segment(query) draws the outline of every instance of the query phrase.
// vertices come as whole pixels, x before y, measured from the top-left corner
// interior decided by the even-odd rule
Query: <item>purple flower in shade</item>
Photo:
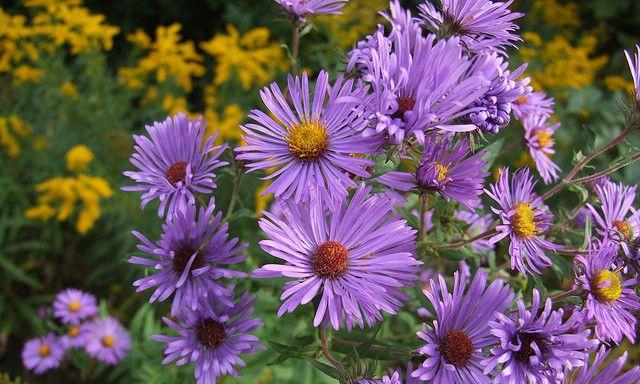
[[[57,336],[52,333],[50,333],[45,336],[32,339],[26,342],[22,351],[22,357],[23,365],[29,370],[39,375],[49,370],[59,367],[64,356],[66,349]]]
[[[91,322],[78,325],[70,325],[67,329],[66,333],[60,337],[60,340],[66,348],[76,348],[83,347],[86,343],[87,337],[87,325]]]
[[[533,92],[521,97],[512,104],[512,110],[516,119],[523,120],[529,116],[544,116],[548,117],[552,114],[555,103],[553,98],[548,96],[543,92]]]
[[[324,202],[318,199],[308,204],[283,203],[285,220],[281,220],[267,213],[258,223],[269,239],[260,242],[261,248],[273,256],[283,260],[286,264],[268,264],[254,271],[254,276],[260,278],[287,277],[293,279],[285,284],[281,299],[285,300],[278,312],[279,316],[311,301],[315,296],[320,295],[313,324],[326,326],[330,324],[338,330],[344,322],[349,330],[356,324],[363,328],[365,320],[369,326],[382,318],[382,311],[394,314],[407,297],[399,288],[411,285],[417,277],[419,261],[415,259],[415,232],[405,222],[392,215],[393,207],[389,199],[380,195],[369,197],[370,188],[361,184],[348,204],[345,197],[335,207],[335,212],[329,212]]]
[[[626,246],[626,240],[632,240],[638,237],[640,230],[640,224],[637,211],[632,206],[636,196],[636,186],[631,187],[609,181],[605,181],[594,186],[594,189],[600,202],[602,214],[592,205],[587,203],[588,207],[596,224],[597,232],[606,239],[610,239],[624,247]]]
[[[83,320],[93,317],[98,313],[98,308],[95,296],[91,294],[75,289],[67,289],[58,293],[55,297],[53,304],[53,315],[63,323],[77,325]]]
[[[609,352],[603,344],[596,354],[592,363],[584,365],[578,370],[565,369],[566,384],[640,384],[640,366],[635,366],[626,372],[621,374],[620,373],[624,366],[629,353],[625,351],[623,355],[607,363],[605,363],[609,355]]]
[[[122,187],[126,191],[143,191],[141,206],[143,207],[156,198],[160,201],[158,214],[161,218],[168,209],[170,216],[176,209],[195,204],[195,193],[210,194],[215,187],[213,170],[229,163],[217,160],[221,153],[226,149],[226,145],[220,146],[213,146],[216,135],[209,137],[203,146],[203,136],[205,132],[205,121],[200,117],[192,122],[184,113],[178,113],[173,118],[169,117],[163,122],[156,122],[151,126],[145,126],[150,137],[134,134],[135,152],[129,160],[139,171],[124,171],[124,175],[135,181],[138,185]]]
[[[357,380],[352,384],[402,384],[401,376],[399,372],[394,372],[389,375],[386,375],[380,379],[361,379]]]
[[[488,230],[493,222],[493,216],[490,214],[481,215],[477,213],[464,210],[459,210],[454,213],[454,218],[470,224],[467,232],[469,236],[474,236],[479,235]],[[478,252],[483,252],[495,250],[495,245],[491,243],[488,239],[479,239],[470,244],[470,247]]]
[[[525,304],[521,300],[517,300],[518,310],[509,316],[500,313],[496,314],[496,320],[490,322],[491,332],[499,341],[499,345],[491,349],[492,357],[485,359],[485,373],[492,372],[497,365],[502,364],[502,368],[495,373],[496,378],[494,382],[506,384],[524,383],[537,384],[547,384],[556,383],[555,378],[562,374],[565,368],[571,369],[583,365],[591,349],[597,345],[597,341],[589,338],[591,331],[587,330],[575,333],[575,327],[583,320],[584,314],[576,310],[568,318],[564,318],[564,309],[553,310],[553,302],[548,297],[543,310],[540,314],[540,296],[538,291],[534,289],[531,310],[527,309]]]
[[[438,40],[431,34],[426,37],[415,36],[411,29],[401,30],[397,28],[387,37],[381,29],[372,37],[367,49],[356,49],[351,55],[348,69],[357,68],[361,72],[363,81],[371,86],[372,93],[360,102],[369,118],[369,124],[362,130],[365,136],[388,136],[390,141],[397,144],[414,134],[421,142],[426,131],[436,128],[451,131],[470,131],[476,128],[473,124],[460,124],[455,120],[474,111],[472,103],[486,92],[489,82],[480,75],[467,76],[472,61],[464,54],[458,39]]]
[[[620,343],[625,335],[633,343],[635,342],[637,318],[630,312],[640,309],[640,299],[633,288],[639,281],[635,278],[623,280],[617,269],[617,246],[608,240],[601,243],[594,243],[587,254],[575,256],[578,266],[576,284],[587,292],[585,307],[587,311],[587,321],[595,323],[595,336],[602,341]]]
[[[524,136],[532,158],[536,166],[536,169],[546,185],[558,179],[558,173],[560,169],[553,161],[551,157],[555,154],[553,134],[560,127],[560,123],[550,124],[547,117],[543,115],[529,115],[523,120],[524,130]]]
[[[418,6],[420,13],[420,18],[432,29],[439,32],[462,37],[465,44],[470,49],[475,52],[485,49],[501,49],[507,45],[513,45],[515,41],[521,40],[515,33],[519,28],[513,21],[523,16],[520,12],[510,12],[509,7],[514,0],[503,2],[488,0],[440,0],[442,10],[437,10],[431,3],[426,2]]]
[[[237,159],[245,161],[249,172],[258,170],[277,169],[265,179],[275,179],[263,194],[273,193],[277,197],[288,199],[294,195],[297,203],[307,199],[312,185],[321,189],[324,198],[332,201],[347,194],[347,187],[357,187],[348,174],[366,178],[370,176],[366,168],[373,165],[373,161],[358,156],[374,153],[380,145],[379,141],[363,137],[354,130],[365,123],[355,106],[364,95],[365,89],[359,87],[353,88],[353,80],[343,81],[342,76],[330,87],[327,71],[321,71],[317,80],[314,93],[311,97],[307,75],[303,74],[302,79],[289,76],[287,93],[293,102],[295,113],[275,83],[261,91],[261,98],[274,118],[259,110],[253,110],[248,116],[256,122],[242,126],[247,144],[236,149]]]
[[[631,52],[625,51],[626,57],[630,68],[634,83],[635,89],[635,96],[637,101],[640,102],[640,45],[636,45],[637,53],[632,56]]]
[[[96,319],[86,324],[86,335],[85,350],[88,355],[106,364],[111,365],[116,364],[125,358],[129,352],[131,344],[131,337],[128,331],[115,318],[109,317]]]
[[[440,135],[433,132],[424,137],[424,149],[421,163],[413,174],[405,172],[390,172],[377,178],[377,181],[390,187],[401,191],[414,190],[425,192],[438,192],[448,201],[452,199],[457,201],[462,206],[471,211],[480,203],[479,197],[482,193],[484,178],[489,174],[482,169],[488,164],[480,159],[484,156],[484,152],[479,152],[471,156],[467,157],[470,153],[468,140],[464,139],[455,144],[449,135]]]
[[[523,168],[517,171],[510,180],[508,167],[500,172],[499,180],[494,184],[490,186],[490,190],[484,191],[499,204],[499,208],[492,207],[493,212],[497,214],[502,220],[503,224],[496,227],[498,234],[491,238],[489,242],[494,244],[509,235],[511,242],[509,248],[512,269],[516,269],[525,274],[541,274],[540,268],[547,268],[552,265],[551,260],[545,254],[543,249],[555,251],[563,247],[544,240],[541,236],[552,226],[553,216],[543,201],[533,190],[535,184],[528,168]]]
[[[179,323],[165,317],[163,322],[178,332],[178,336],[152,335],[153,339],[166,344],[164,365],[174,360],[176,365],[183,365],[191,361],[195,366],[195,377],[198,384],[215,384],[218,378],[223,375],[239,376],[240,372],[234,367],[246,365],[240,358],[240,354],[251,354],[264,347],[258,342],[258,337],[248,333],[262,326],[260,319],[251,316],[254,311],[253,307],[255,300],[246,293],[230,307],[217,302],[211,305],[211,300],[203,301],[195,311],[187,310],[179,316]]]
[[[301,21],[305,21],[307,17],[324,14],[341,14],[340,10],[349,0],[275,0],[285,11],[296,18]]]
[[[185,305],[196,310],[198,303],[198,298],[212,296],[228,305],[232,305],[231,291],[217,280],[221,278],[246,277],[245,273],[221,267],[225,265],[232,265],[243,261],[247,258],[243,251],[247,245],[238,243],[238,238],[229,238],[227,223],[222,221],[222,212],[215,213],[215,202],[212,198],[207,207],[188,206],[182,211],[177,211],[163,226],[163,233],[160,240],[155,244],[142,234],[136,231],[132,232],[140,241],[138,249],[147,254],[147,257],[130,257],[129,262],[151,268],[157,272],[133,282],[137,292],[156,287],[149,301],[163,301],[175,293],[170,313],[175,317]]]
[[[454,274],[455,283],[452,294],[448,292],[444,276],[438,276],[438,282],[430,281],[431,289],[424,292],[435,308],[437,320],[433,321],[432,326],[423,325],[424,331],[417,334],[427,344],[417,350],[419,354],[426,356],[425,360],[412,376],[431,383],[446,384],[473,383],[490,384],[490,379],[484,372],[483,349],[493,344],[495,339],[489,332],[488,322],[495,318],[495,313],[504,311],[515,296],[500,279],[494,281],[487,287],[487,274],[482,270],[478,270],[468,289],[464,289],[469,281],[458,272]]]

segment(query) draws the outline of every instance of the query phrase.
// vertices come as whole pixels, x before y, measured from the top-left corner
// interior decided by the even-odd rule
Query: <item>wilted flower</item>
[[[617,184],[611,181],[605,180],[593,187],[597,195],[601,205],[602,214],[591,204],[586,204],[591,212],[597,228],[597,232],[606,239],[610,239],[624,246],[626,240],[631,240],[637,238],[640,232],[640,224],[637,211],[631,206],[635,199],[637,186],[627,186],[621,183]]]
[[[32,339],[26,342],[22,351],[22,360],[25,367],[37,374],[41,374],[49,370],[59,367],[64,356],[66,348],[61,342],[59,338],[51,333],[43,337]]]
[[[558,179],[559,167],[555,164],[551,158],[556,152],[553,147],[555,142],[553,135],[560,126],[560,123],[552,124],[548,122],[548,118],[543,115],[529,115],[523,119],[524,131],[524,136],[531,155],[536,165],[536,169],[542,178],[546,185]]]

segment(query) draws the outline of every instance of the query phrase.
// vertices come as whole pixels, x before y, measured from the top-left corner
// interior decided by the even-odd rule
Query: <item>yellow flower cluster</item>
[[[217,34],[212,40],[199,44],[203,50],[216,58],[217,63],[215,71],[214,85],[219,85],[229,81],[233,74],[237,76],[242,86],[246,90],[254,85],[261,86],[272,80],[275,76],[278,70],[287,70],[289,63],[285,60],[283,52],[278,43],[268,41],[271,33],[265,28],[255,28],[240,36],[239,31],[232,26],[227,25],[227,34]]]
[[[635,90],[634,83],[621,76],[615,75],[609,75],[604,77],[604,84],[607,89],[612,92],[621,91],[632,94]]]
[[[54,217],[59,221],[64,221],[68,219],[77,211],[75,227],[78,233],[83,234],[91,229],[101,214],[100,205],[101,199],[110,197],[113,192],[108,182],[103,178],[87,175],[83,173],[94,158],[94,154],[85,146],[80,145],[71,149],[65,156],[68,170],[75,172],[73,176],[65,177],[54,177],[36,185],[36,190],[39,194],[36,206],[27,210],[24,215],[28,218],[48,220]]]
[[[245,113],[240,105],[234,103],[226,104],[223,108],[217,95],[217,91],[215,87],[211,85],[205,88],[205,106],[204,116],[207,121],[207,135],[211,135],[218,130],[219,132],[215,142],[219,144],[226,141],[234,141],[239,142],[241,139],[241,130],[239,126],[245,118]],[[221,113],[217,112],[222,109]]]
[[[537,0],[533,2],[533,7],[530,14],[531,18],[535,20],[539,18],[548,25],[561,28],[572,28],[580,26],[580,17],[578,4],[574,2],[561,3],[557,0]]]
[[[11,157],[19,156],[21,148],[17,138],[25,138],[31,133],[31,128],[24,122],[15,115],[11,115],[7,117],[0,116],[0,148],[5,147],[7,154]]]
[[[522,35],[528,45],[521,48],[520,53],[524,60],[534,62],[540,62],[543,69],[532,69],[530,73],[535,87],[539,89],[547,89],[582,88],[593,83],[598,73],[608,62],[608,56],[593,56],[597,43],[595,36],[591,35],[584,36],[575,46],[563,35],[557,35],[550,41],[543,41],[539,34],[532,32],[527,32]]]
[[[316,18],[318,24],[327,29],[336,42],[344,49],[348,49],[352,47],[355,42],[375,29],[377,24],[382,19],[378,15],[378,10],[382,10],[388,8],[389,2],[385,0],[361,0],[361,1],[349,1],[341,10],[343,14],[339,18],[332,15],[324,15]]]

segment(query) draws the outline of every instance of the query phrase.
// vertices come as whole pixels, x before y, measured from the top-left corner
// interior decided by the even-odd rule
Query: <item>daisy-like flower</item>
[[[453,293],[449,293],[443,276],[438,276],[438,282],[431,280],[430,291],[423,291],[433,305],[436,313],[436,318],[430,326],[424,323],[422,332],[418,332],[418,336],[427,343],[416,351],[427,358],[411,376],[430,383],[445,384],[476,383],[488,384],[492,381],[484,372],[483,349],[493,344],[496,339],[490,334],[488,323],[495,318],[496,312],[503,312],[515,296],[500,279],[494,281],[487,287],[487,273],[479,269],[470,285],[466,290],[468,280],[457,271],[454,275],[454,284]]]
[[[422,159],[415,173],[399,172],[390,172],[379,177],[376,180],[392,188],[403,191],[416,190],[423,192],[438,192],[448,201],[452,199],[457,201],[462,206],[471,211],[480,203],[479,197],[483,191],[484,178],[489,174],[482,169],[488,164],[481,160],[485,153],[481,151],[469,157],[470,151],[468,140],[464,139],[455,144],[449,135],[438,135],[435,131],[424,137],[424,149]]]
[[[287,93],[293,102],[293,110],[276,84],[264,88],[259,94],[273,118],[259,110],[253,110],[248,116],[256,122],[242,126],[247,145],[236,148],[236,159],[245,161],[249,172],[258,170],[277,169],[265,178],[275,180],[262,194],[273,193],[277,198],[288,199],[294,196],[297,202],[308,199],[311,184],[322,189],[324,199],[333,200],[348,193],[346,187],[356,187],[355,182],[350,178],[350,174],[365,178],[370,177],[366,168],[373,165],[373,161],[355,155],[366,155],[376,151],[380,143],[376,140],[362,137],[355,130],[365,123],[360,112],[355,108],[366,90],[354,86],[353,80],[343,81],[342,76],[330,87],[327,71],[320,71],[312,98],[310,93],[308,76],[304,73],[301,79],[289,76]]]
[[[552,264],[548,256],[544,253],[544,249],[555,251],[563,247],[552,243],[540,237],[552,226],[553,216],[543,201],[533,190],[535,183],[528,168],[523,168],[517,171],[510,181],[509,168],[500,171],[499,181],[490,186],[490,190],[484,191],[499,204],[499,208],[492,207],[493,212],[501,218],[503,224],[496,227],[498,234],[491,238],[489,242],[494,244],[509,235],[511,242],[509,248],[512,269],[516,269],[525,274],[541,274],[540,268],[549,268]]]
[[[620,373],[624,366],[628,356],[628,352],[624,351],[623,355],[605,364],[609,354],[605,345],[602,345],[596,354],[593,363],[583,365],[580,370],[565,369],[565,384],[601,384],[605,383],[612,384],[640,384],[640,366],[635,366],[626,372]]]
[[[26,342],[22,351],[22,359],[24,367],[38,375],[42,374],[47,371],[59,367],[64,356],[66,349],[57,336],[51,333],[43,337],[32,339]]]
[[[191,122],[186,114],[179,113],[161,122],[156,122],[151,126],[145,126],[149,137],[141,135],[134,135],[135,144],[135,152],[130,159],[131,164],[136,167],[138,171],[127,171],[123,174],[135,181],[138,185],[122,187],[126,191],[142,191],[141,204],[143,208],[151,201],[157,198],[160,202],[157,214],[161,217],[168,211],[170,216],[176,209],[195,204],[195,193],[210,194],[215,187],[213,170],[229,163],[217,160],[221,153],[226,149],[226,145],[214,146],[215,135],[210,136],[203,146],[203,138],[205,131],[205,121],[200,117]]]
[[[544,116],[548,117],[552,114],[555,103],[553,97],[547,97],[546,93],[542,92],[534,92],[523,96],[517,100],[512,105],[512,110],[516,119],[523,120],[529,116]]]
[[[344,199],[335,206],[335,212],[329,212],[325,203],[319,198],[308,204],[284,203],[284,220],[267,213],[258,223],[269,239],[260,242],[261,248],[271,255],[284,261],[284,264],[268,264],[254,271],[254,277],[265,278],[285,277],[293,279],[286,283],[281,298],[284,302],[278,312],[279,316],[309,302],[320,294],[313,325],[327,327],[330,323],[336,331],[344,323],[349,330],[356,324],[363,328],[365,320],[369,325],[382,319],[382,311],[394,314],[408,297],[399,288],[411,285],[417,277],[419,261],[415,259],[415,230],[411,229],[405,221],[393,216],[393,206],[388,198],[381,195],[369,197],[370,188],[361,184],[349,203]]]
[[[168,318],[162,318],[166,324],[178,332],[178,336],[156,335],[152,336],[153,339],[166,344],[164,365],[174,360],[176,365],[183,365],[190,362],[195,365],[195,377],[198,384],[215,384],[218,378],[223,375],[239,376],[240,372],[235,367],[246,365],[240,358],[240,354],[252,354],[259,350],[264,348],[256,336],[249,333],[263,325],[260,319],[253,317],[255,299],[250,298],[246,293],[230,307],[216,302],[213,306],[210,299],[201,303],[195,311],[187,310],[179,316],[180,322],[175,322]]]
[[[625,336],[633,343],[635,343],[637,318],[631,312],[640,309],[640,299],[634,289],[638,281],[636,277],[624,280],[617,268],[617,254],[618,246],[609,241],[605,241],[601,243],[594,243],[586,255],[577,255],[576,259],[579,269],[577,273],[576,284],[587,292],[585,307],[587,311],[587,321],[595,323],[595,336],[602,341],[620,343]]]
[[[149,301],[163,301],[174,295],[171,310],[173,316],[177,315],[184,305],[196,310],[199,297],[213,296],[227,305],[232,305],[231,292],[218,279],[222,278],[245,277],[245,273],[222,267],[235,264],[247,259],[243,252],[247,244],[238,244],[238,238],[229,238],[227,223],[222,221],[222,212],[215,213],[214,199],[207,206],[198,208],[192,205],[174,213],[173,217],[163,224],[163,233],[156,245],[138,231],[131,232],[141,241],[137,248],[148,255],[144,257],[132,256],[128,262],[145,266],[156,272],[133,282],[137,292],[152,288],[156,288]]]
[[[512,0],[506,2],[487,0],[440,0],[442,10],[437,10],[429,1],[419,5],[420,17],[431,29],[456,36],[461,36],[466,45],[472,50],[477,51],[488,48],[495,49],[500,49],[507,45],[513,45],[515,41],[522,40],[515,33],[519,28],[513,21],[523,16],[523,14],[509,10]]]
[[[53,315],[63,323],[77,325],[84,320],[95,316],[98,312],[98,308],[96,298],[91,294],[75,289],[67,289],[58,293],[55,298],[53,304]]]
[[[560,127],[560,123],[552,124],[548,122],[547,116],[541,115],[529,115],[523,120],[524,130],[524,135],[530,154],[534,161],[536,168],[546,185],[558,179],[558,173],[560,169],[551,158],[555,153],[553,136],[556,130]]]
[[[518,310],[509,316],[500,313],[496,314],[496,320],[489,323],[493,335],[499,339],[499,345],[491,349],[492,357],[485,359],[485,373],[491,372],[500,363],[503,367],[495,373],[496,383],[511,384],[516,383],[545,384],[556,383],[555,378],[563,373],[564,368],[570,369],[582,366],[592,348],[597,345],[597,341],[589,338],[591,331],[587,330],[576,333],[573,329],[584,319],[584,313],[575,310],[567,319],[563,319],[564,313],[563,309],[553,310],[553,304],[550,298],[546,300],[544,308],[540,314],[540,293],[534,289],[531,310],[521,300],[517,300]]]
[[[632,53],[628,51],[624,51],[630,68],[634,83],[635,89],[635,96],[637,101],[640,102],[640,45],[636,45],[637,53],[632,56]]]
[[[84,347],[87,338],[86,337],[87,333],[86,331],[88,322],[80,325],[70,325],[67,329],[66,333],[60,337],[61,341],[66,348],[75,348]]]
[[[115,318],[109,317],[96,319],[86,324],[86,339],[84,347],[87,354],[92,357],[108,365],[114,365],[121,361],[128,355],[131,345],[131,337],[127,329],[122,326]]]
[[[303,23],[307,17],[325,14],[341,14],[340,10],[349,0],[275,0],[287,13],[293,16]]]
[[[632,240],[638,237],[640,230],[640,225],[638,213],[632,206],[635,199],[637,186],[630,187],[621,183],[617,184],[611,181],[606,180],[595,185],[594,189],[601,205],[601,214],[592,204],[587,204],[588,207],[596,224],[597,232],[606,239],[610,239],[624,246],[626,240]]]

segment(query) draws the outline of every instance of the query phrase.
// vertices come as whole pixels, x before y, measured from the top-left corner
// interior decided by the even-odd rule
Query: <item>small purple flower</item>
[[[495,343],[495,338],[489,332],[488,322],[495,318],[497,312],[503,312],[515,296],[500,279],[494,281],[487,287],[487,273],[479,269],[467,290],[466,288],[468,280],[457,271],[454,275],[454,282],[453,294],[449,293],[443,276],[438,276],[438,281],[430,281],[431,289],[424,292],[433,305],[438,319],[434,320],[431,326],[423,325],[424,332],[418,332],[418,336],[427,344],[416,351],[427,358],[411,376],[431,383],[446,384],[474,383],[483,384],[490,384],[491,380],[484,372],[483,349]]]
[[[143,208],[151,201],[157,198],[160,202],[157,214],[161,217],[165,214],[168,207],[169,216],[178,208],[182,209],[189,204],[195,204],[195,193],[209,194],[216,187],[214,169],[227,165],[229,163],[217,160],[227,146],[213,146],[216,135],[209,137],[203,146],[203,137],[205,133],[205,121],[200,117],[190,122],[188,116],[180,113],[161,122],[156,122],[151,126],[145,126],[150,138],[142,135],[134,135],[135,144],[135,152],[129,160],[139,171],[127,171],[123,174],[135,181],[138,185],[122,187],[126,191],[143,191],[141,204]]]
[[[415,259],[415,231],[408,226],[406,222],[393,215],[393,206],[388,198],[381,195],[369,197],[370,188],[361,184],[348,204],[345,198],[336,205],[334,212],[330,212],[322,200],[314,200],[307,204],[283,203],[284,221],[267,213],[258,223],[269,239],[260,242],[261,249],[277,258],[283,260],[285,264],[268,264],[254,271],[254,276],[260,278],[286,277],[293,280],[286,283],[281,298],[284,302],[278,312],[279,316],[309,302],[320,294],[313,325],[327,327],[330,323],[337,331],[345,321],[349,331],[355,324],[363,328],[365,320],[369,326],[382,318],[382,311],[394,314],[408,297],[399,288],[411,285],[417,277],[419,261]]]
[[[39,375],[49,370],[59,367],[64,357],[66,349],[57,336],[52,333],[50,333],[45,336],[27,341],[24,346],[22,352],[22,357],[23,365],[28,369]]]
[[[625,50],[625,53],[632,75],[635,88],[635,96],[637,101],[640,102],[640,45],[636,45],[637,53],[632,56],[631,52]]]
[[[553,97],[547,97],[546,93],[542,92],[533,92],[521,97],[512,104],[512,111],[517,120],[523,120],[529,116],[544,116],[548,117],[552,114],[555,103]]]
[[[98,312],[98,308],[95,296],[91,294],[75,289],[67,289],[58,293],[55,298],[53,304],[53,315],[63,323],[77,325],[84,320],[95,316]]]
[[[133,282],[137,292],[156,287],[149,302],[165,300],[175,293],[170,311],[174,317],[185,305],[196,310],[199,297],[212,296],[228,305],[232,305],[229,290],[216,280],[223,278],[246,277],[245,273],[221,267],[225,265],[232,265],[243,261],[247,258],[243,252],[247,245],[238,243],[238,238],[229,238],[227,223],[222,221],[222,212],[215,213],[215,206],[213,198],[206,207],[187,206],[184,210],[178,211],[163,226],[163,233],[160,240],[155,244],[142,234],[136,231],[131,232],[141,241],[137,248],[147,254],[147,257],[130,257],[129,262],[146,266],[156,272]]]
[[[494,244],[509,235],[511,242],[509,248],[512,269],[516,269],[525,274],[541,274],[540,268],[547,268],[552,265],[551,260],[545,254],[543,249],[555,251],[563,247],[545,240],[541,237],[553,224],[553,215],[543,201],[533,190],[535,183],[528,168],[524,168],[517,171],[510,180],[508,167],[500,172],[499,180],[494,184],[490,186],[490,190],[484,191],[499,204],[499,208],[492,207],[493,212],[500,216],[503,224],[496,227],[498,234],[490,239],[490,243]]]
[[[260,319],[251,316],[254,311],[253,307],[255,300],[246,293],[230,307],[217,303],[211,304],[211,299],[201,303],[196,311],[187,310],[179,316],[180,321],[176,322],[166,317],[162,318],[168,326],[178,332],[178,336],[152,335],[152,339],[166,344],[164,364],[174,361],[179,366],[190,362],[195,365],[195,377],[198,384],[215,384],[220,376],[225,375],[239,376],[240,372],[234,367],[246,365],[240,358],[240,354],[252,354],[259,350],[265,348],[258,342],[258,337],[248,333],[262,326]]]
[[[628,355],[627,351],[621,356],[607,363],[605,363],[609,355],[606,346],[602,345],[596,354],[594,361],[590,364],[583,365],[579,371],[569,369],[568,367],[565,371],[565,377],[570,378],[567,384],[640,384],[640,367],[636,365],[625,373],[619,374],[625,365]]]
[[[75,348],[84,347],[86,343],[87,337],[87,326],[90,322],[79,325],[70,325],[67,329],[66,333],[60,337],[62,344],[67,348]]]
[[[601,205],[602,215],[592,204],[586,204],[592,214],[596,224],[597,232],[606,239],[610,239],[620,244],[624,244],[625,240],[632,240],[638,237],[640,230],[640,219],[637,212],[632,206],[635,199],[637,186],[632,187],[605,180],[593,187],[597,195]]]
[[[504,2],[488,0],[440,0],[441,6],[441,11],[437,10],[431,3],[427,2],[419,5],[420,17],[431,29],[441,32],[445,31],[455,36],[461,36],[466,45],[473,51],[479,51],[483,49],[500,49],[507,45],[512,45],[516,41],[522,40],[515,33],[519,28],[513,21],[523,16],[523,13],[512,12],[508,9],[514,0]]]
[[[555,164],[551,158],[555,153],[553,147],[555,142],[553,136],[556,130],[560,127],[560,123],[550,124],[547,117],[543,115],[529,115],[523,120],[524,130],[524,136],[531,155],[535,163],[538,172],[546,185],[558,179],[559,167]]]
[[[275,0],[285,11],[296,18],[301,21],[305,21],[307,17],[325,14],[341,14],[340,10],[349,0]]]
[[[354,86],[353,80],[343,81],[342,76],[330,87],[327,71],[321,71],[317,80],[314,93],[311,97],[307,75],[303,73],[302,78],[289,76],[287,92],[293,103],[293,110],[276,84],[264,88],[259,94],[273,118],[259,110],[253,110],[248,116],[256,122],[242,126],[247,144],[236,149],[236,159],[245,161],[249,172],[259,170],[276,169],[265,179],[275,179],[263,194],[273,193],[277,198],[288,199],[294,196],[297,203],[308,198],[311,185],[320,188],[325,199],[333,201],[347,194],[347,187],[356,187],[355,182],[350,178],[350,174],[365,178],[370,177],[366,168],[374,164],[373,161],[357,156],[375,153],[381,141],[362,137],[355,130],[365,123],[356,105],[364,95],[365,90]]]
[[[576,256],[578,270],[577,271],[576,284],[587,292],[585,307],[587,311],[587,321],[595,323],[595,334],[597,338],[605,342],[611,342],[620,343],[625,335],[633,344],[635,340],[637,319],[632,312],[640,309],[640,299],[634,289],[638,281],[635,277],[624,280],[617,268],[617,254],[618,246],[609,241],[600,242],[594,243],[587,254]]]
[[[547,384],[556,383],[555,379],[566,368],[570,369],[584,365],[590,351],[598,342],[589,338],[591,330],[574,333],[575,326],[583,320],[584,314],[576,310],[565,320],[563,309],[554,310],[551,298],[546,299],[544,310],[540,314],[540,293],[534,289],[531,310],[527,309],[525,304],[521,300],[517,300],[518,310],[509,316],[500,313],[496,314],[497,319],[489,323],[493,335],[499,339],[499,345],[491,349],[492,357],[485,359],[485,373],[491,372],[498,364],[502,364],[502,368],[496,372],[496,383],[508,384],[515,383]]]
[[[482,169],[488,164],[481,160],[485,152],[479,152],[469,157],[470,150],[467,138],[462,140],[455,144],[449,135],[440,135],[433,132],[424,137],[424,148],[422,160],[415,173],[399,172],[390,172],[377,178],[377,181],[390,187],[401,191],[416,190],[423,192],[438,192],[448,201],[452,199],[456,201],[465,208],[471,211],[480,203],[479,197],[482,193],[484,178],[489,174]]]
[[[131,337],[128,331],[115,318],[109,317],[96,319],[86,324],[86,337],[85,350],[88,355],[108,365],[112,365],[116,364],[125,358],[129,352],[131,344]]]

